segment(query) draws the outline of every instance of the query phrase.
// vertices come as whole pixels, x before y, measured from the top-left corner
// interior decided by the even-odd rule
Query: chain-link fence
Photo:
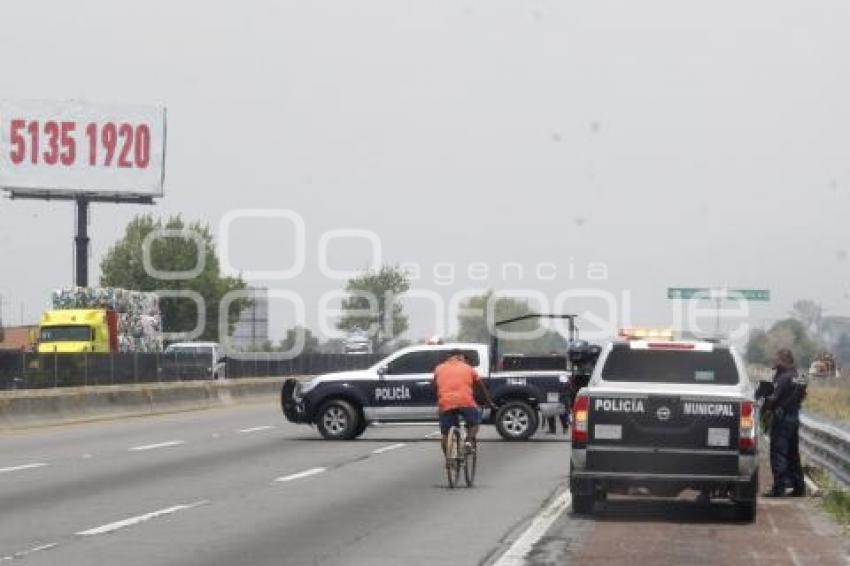
[[[223,366],[214,363],[210,356],[198,355],[191,353],[121,353],[37,354],[14,351],[0,351],[0,390],[37,389],[62,387],[167,382],[212,379],[214,375],[231,379],[296,375],[313,375],[338,371],[362,369],[371,366],[380,359],[380,355],[305,354],[289,359],[281,359],[279,355],[254,353],[224,360]]]

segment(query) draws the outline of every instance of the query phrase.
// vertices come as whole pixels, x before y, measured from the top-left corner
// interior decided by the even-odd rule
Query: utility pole
[[[89,239],[87,230],[88,226],[89,206],[89,201],[85,198],[76,198],[76,225],[75,248],[75,285],[81,287],[88,287],[88,255]]]

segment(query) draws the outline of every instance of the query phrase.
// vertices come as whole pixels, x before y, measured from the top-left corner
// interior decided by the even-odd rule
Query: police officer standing
[[[792,352],[788,349],[779,349],[775,359],[775,374],[773,379],[774,391],[765,401],[763,408],[772,414],[772,422],[770,430],[770,460],[774,486],[763,496],[772,497],[785,497],[787,488],[793,488],[792,496],[805,496],[805,485],[799,453],[799,411],[806,392],[805,378],[799,376]]]

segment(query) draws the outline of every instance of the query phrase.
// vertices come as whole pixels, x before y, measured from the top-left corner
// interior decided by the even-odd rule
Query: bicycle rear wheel
[[[464,447],[464,474],[467,487],[472,487],[474,482],[477,464],[477,446],[473,444],[472,451],[467,451]]]
[[[459,484],[460,476],[460,470],[462,463],[462,455],[463,448],[460,442],[460,431],[454,426],[449,432],[447,440],[446,459],[446,468],[448,483],[450,488],[454,488]]]

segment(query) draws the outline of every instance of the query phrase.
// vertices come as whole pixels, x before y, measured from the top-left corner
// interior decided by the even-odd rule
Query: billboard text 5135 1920
[[[20,196],[49,196],[57,198],[71,198],[82,195],[121,199],[138,197],[147,198],[162,197],[165,154],[165,109],[157,106],[121,106],[92,104],[76,101],[55,102],[41,101],[4,101],[0,102],[0,187]]]

